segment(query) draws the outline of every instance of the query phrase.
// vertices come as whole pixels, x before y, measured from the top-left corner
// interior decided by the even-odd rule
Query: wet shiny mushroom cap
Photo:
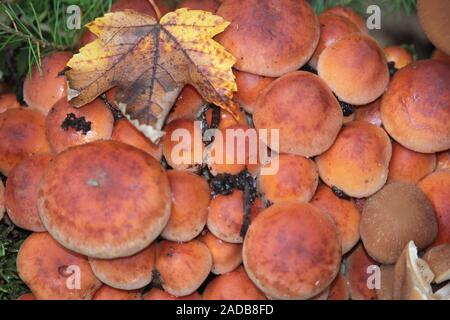
[[[93,273],[86,257],[71,251],[58,244],[47,232],[42,233],[33,233],[24,241],[19,250],[16,263],[19,276],[30,289],[37,300],[56,300],[83,299],[90,300],[97,289],[101,286],[101,282],[97,279]],[[75,284],[77,274],[79,277],[80,289],[75,290],[67,284]]]
[[[450,90],[450,65],[436,60],[421,60],[413,63],[396,72],[390,83],[381,103],[381,116],[384,127],[391,137],[407,148],[418,152],[431,153],[445,150],[450,148]]]
[[[205,106],[206,102],[193,86],[187,84],[180,93],[173,107],[167,117],[166,123],[168,123],[174,120],[181,119],[189,119],[194,120],[198,116],[201,111],[203,106]]]
[[[272,162],[277,162],[278,169],[275,174],[267,174],[258,176],[258,185],[260,193],[266,202],[275,203],[294,200],[304,202],[310,201],[316,190],[319,181],[317,166],[312,160],[299,156],[286,154],[282,154],[274,158],[266,166],[276,165]]]
[[[46,228],[55,239],[66,247],[91,257],[110,259],[132,255],[147,247],[162,231],[170,217],[170,190],[167,176],[162,167],[154,158],[139,149],[114,141],[98,141],[68,149],[56,157],[48,168],[42,181],[38,205],[40,216]]]
[[[142,288],[149,284],[152,280],[152,273],[155,263],[155,258],[156,246],[152,244],[140,252],[139,252],[131,256],[114,259],[103,259],[89,258],[89,262],[96,277],[104,283],[114,288],[124,290],[133,290]]]
[[[258,289],[248,276],[244,268],[241,266],[230,272],[220,275],[209,282],[202,294],[203,300],[265,300],[267,299],[263,292]]]
[[[156,160],[160,161],[162,157],[162,144],[160,143],[156,144],[147,138],[144,134],[134,127],[128,119],[121,119],[114,124],[114,127],[111,135],[111,139],[125,143],[135,147],[144,151],[153,156]]]
[[[436,239],[438,232],[438,226],[432,204],[425,194],[416,185],[400,182],[394,182],[387,185],[368,199],[364,207],[361,220],[360,229],[361,238],[369,255],[377,261],[384,264],[391,264],[396,262],[405,247],[411,240],[415,242],[418,248],[422,249],[428,246]]]
[[[431,202],[433,206],[439,228],[438,236],[433,244],[434,246],[439,244],[450,243],[450,170],[438,170],[423,179],[418,183],[418,187],[423,191]]]
[[[243,256],[244,265],[248,275],[256,285],[260,289],[268,296],[277,299],[307,299],[315,296],[327,288],[336,276],[339,269],[341,258],[340,244],[337,230],[331,218],[325,213],[316,207],[307,203],[290,202],[288,203],[276,204],[261,212],[255,219],[250,226],[244,241]]]
[[[366,105],[360,106],[357,107],[355,112],[354,115],[354,121],[365,121],[375,125],[381,127],[382,122],[381,119],[381,113],[380,108],[381,102],[381,98],[378,99]]]
[[[185,243],[166,241],[162,241],[157,245],[156,262],[156,270],[158,271],[162,284],[163,289],[170,294],[178,297],[192,294],[200,287],[207,277],[211,270],[212,264],[212,258],[208,248],[205,244],[197,240],[193,240]]]
[[[275,78],[270,77],[266,77],[246,72],[236,70],[233,72],[236,77],[236,82],[238,89],[234,96],[237,101],[246,112],[253,113],[256,107],[256,102],[258,98],[263,92],[268,85],[273,82]]]
[[[67,93],[66,84],[66,78],[62,73],[66,67],[67,62],[71,59],[73,54],[69,52],[56,52],[42,58],[41,65],[41,72],[37,67],[33,67],[31,77],[27,76],[26,75],[23,87],[23,94],[24,100],[29,107],[46,115],[55,103],[62,98],[66,98]]]
[[[400,46],[391,46],[383,48],[384,54],[385,52],[387,62],[393,62],[396,69],[400,69],[413,62],[413,58],[412,56],[407,50]]]
[[[93,141],[110,139],[114,124],[114,119],[112,114],[104,102],[98,99],[80,108],[75,108],[70,105],[66,98],[63,98],[54,105],[49,112],[46,119],[46,135],[53,150],[57,153],[61,152],[72,146],[79,145]]]
[[[225,31],[217,36],[217,40],[232,54],[238,59],[234,67],[239,70],[263,76],[276,77],[298,69],[307,62],[313,53],[319,38],[319,25],[317,17],[308,2],[303,0],[225,0],[216,13],[231,23]]]
[[[367,35],[359,33],[354,33],[345,36],[323,50],[318,60],[317,69],[319,75],[327,84],[334,93],[343,101],[355,105],[363,105],[372,102],[383,94],[389,82],[389,74],[386,59],[382,50],[374,39]]]
[[[127,291],[129,290],[122,290],[111,287],[107,285],[102,285],[95,293],[92,300],[141,300],[141,296],[139,292],[135,290]]]
[[[37,111],[21,108],[17,108],[8,110],[0,114],[0,172],[7,176],[13,167],[22,160],[31,155],[37,153],[45,153],[51,151],[45,133],[45,117]]]
[[[388,167],[391,156],[391,143],[389,137],[383,129],[364,121],[355,121],[346,125],[340,132],[331,148],[316,158],[320,177],[328,186],[337,188],[350,196],[359,198],[368,196],[376,192],[385,184],[388,174]]]
[[[201,177],[193,173],[174,170],[170,170],[167,174],[169,179],[172,203],[170,218],[161,235],[165,239],[173,241],[189,241],[195,238],[203,229],[207,221],[208,209],[210,201],[210,189],[206,181]]]
[[[270,148],[281,153],[289,153],[309,157],[323,153],[332,145],[343,123],[343,115],[338,102],[323,80],[314,74],[307,72],[300,71],[290,73],[272,82],[266,89],[263,95],[259,96],[253,118],[256,129],[268,129],[267,138],[261,135],[261,140],[265,142]],[[274,144],[277,140],[272,141],[271,130],[279,130],[279,146]]]
[[[11,171],[6,184],[6,205],[8,216],[15,225],[23,229],[35,232],[44,232],[45,228],[42,223],[39,214],[37,204],[38,195],[41,181],[47,167],[52,159],[52,155],[44,153],[42,154],[36,154],[29,157],[18,163]]]
[[[437,154],[437,157],[436,170],[449,169],[450,169],[450,150],[446,150],[448,151],[444,151]]]
[[[423,178],[434,171],[436,164],[436,154],[427,154],[415,152],[404,147],[393,140],[392,145],[392,155],[389,166],[388,182],[397,181],[413,183],[414,184],[419,182]]]

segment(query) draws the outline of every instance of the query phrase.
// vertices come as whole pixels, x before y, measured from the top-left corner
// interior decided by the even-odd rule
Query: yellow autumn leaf
[[[226,28],[230,24],[222,18],[205,11],[197,10],[180,9],[162,16],[159,23],[151,16],[130,10],[106,14],[90,23],[87,28],[99,38],[81,49],[67,64],[71,69],[66,73],[70,103],[76,107],[80,107],[93,100],[102,93],[115,86],[119,88],[116,99],[122,110],[137,128],[154,141],[158,140],[162,134],[161,129],[166,117],[185,84],[192,84],[206,100],[234,113],[236,106],[232,100],[233,92],[237,90],[235,79],[231,68],[237,60],[212,38]]]

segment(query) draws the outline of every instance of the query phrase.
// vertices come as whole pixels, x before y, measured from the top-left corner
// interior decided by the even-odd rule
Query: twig
[[[14,35],[23,39],[26,41],[30,41],[35,44],[45,49],[46,48],[50,48],[61,51],[66,50],[70,48],[70,46],[66,46],[53,43],[48,41],[35,38],[20,31],[10,27],[0,22],[0,30],[2,30],[7,33]]]

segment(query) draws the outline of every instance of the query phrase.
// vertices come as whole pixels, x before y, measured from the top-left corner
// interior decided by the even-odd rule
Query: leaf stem
[[[161,18],[161,13],[158,6],[155,4],[154,0],[148,0],[151,5],[153,8],[156,14],[157,21],[159,21]]]

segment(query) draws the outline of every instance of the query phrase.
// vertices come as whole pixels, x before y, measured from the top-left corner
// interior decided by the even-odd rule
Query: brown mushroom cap
[[[411,184],[399,182],[394,182],[387,185],[374,195],[369,198],[366,203],[363,210],[360,227],[360,233],[365,248],[370,256],[380,263],[387,264],[391,264],[396,262],[408,242],[412,240],[417,244],[418,248],[423,249],[429,245],[435,240],[438,233],[438,226],[432,205],[424,193],[417,187]]]
[[[298,200],[296,201],[306,202],[310,201],[314,194],[318,185],[319,180],[317,167],[313,160],[298,156],[286,154],[282,154],[277,157],[271,159],[272,162],[278,162],[278,171],[274,174],[260,175],[258,178],[258,187],[261,194],[266,202],[276,203],[284,201]],[[264,165],[267,166],[275,165],[272,163]]]
[[[200,112],[202,107],[204,106],[206,102],[193,86],[189,85],[186,85],[181,92],[178,97],[173,108],[171,110],[167,117],[166,123],[168,123],[174,120],[181,119],[189,119],[194,120]]]
[[[45,227],[55,239],[66,247],[91,257],[106,259],[110,259],[132,255],[147,247],[162,231],[170,217],[170,192],[168,178],[160,164],[152,157],[139,149],[114,141],[98,141],[80,146],[73,147],[58,155],[49,166],[42,181],[38,205],[40,216]]]
[[[248,230],[244,241],[243,254],[244,265],[249,277],[266,295],[278,299],[307,299],[315,296],[328,287],[335,277],[339,269],[341,257],[340,245],[337,230],[332,220],[329,216],[313,205],[306,203],[289,202],[273,205],[259,214],[253,221]]]
[[[345,17],[351,21],[358,27],[361,32],[368,33],[365,20],[357,13],[350,8],[349,7],[335,6],[323,12],[325,14],[333,14]]]
[[[379,300],[392,300],[393,298],[394,285],[395,275],[395,266],[393,265],[381,265],[380,268],[380,287],[376,289],[376,293],[378,301]]]
[[[36,299],[41,300],[87,299],[91,299],[96,290],[100,287],[101,283],[94,275],[86,257],[73,252],[66,249],[59,244],[47,233],[33,233],[24,241],[19,250],[17,258],[17,270],[20,277],[32,292]],[[77,284],[69,277],[76,277],[76,268],[78,268],[80,289],[75,290],[67,284]]]
[[[233,271],[235,269],[242,263],[242,244],[226,242],[220,239],[215,236],[210,232],[205,231],[198,239],[204,243],[209,249],[212,256],[212,260],[213,264],[212,267],[211,272],[217,275],[222,274]]]
[[[156,269],[161,277],[163,289],[172,295],[179,297],[189,295],[197,290],[207,277],[211,270],[212,264],[212,258],[208,248],[205,244],[197,240],[181,243],[166,241],[162,241],[158,244],[156,256]]]
[[[383,129],[364,121],[355,121],[344,126],[334,142],[333,146],[324,153],[316,158],[320,177],[330,187],[334,186],[342,190],[348,195],[355,197],[366,197],[376,192],[385,184],[388,174],[388,167],[391,156],[391,143],[389,138]]]
[[[442,283],[450,279],[450,243],[446,243],[441,245],[435,246],[427,250],[422,259],[424,259],[427,263],[431,269],[435,276],[432,282],[438,283]]]
[[[450,91],[450,65],[436,60],[421,60],[413,63],[396,72],[382,100],[381,107],[381,114],[384,127],[391,137],[407,148],[418,152],[431,153],[445,150],[450,148]]]
[[[274,78],[262,76],[240,71],[235,70],[234,73],[236,82],[238,89],[234,96],[236,100],[241,106],[245,111],[252,114],[256,107],[256,102],[258,98],[262,93],[267,86],[274,81]]]
[[[450,170],[439,170],[424,178],[418,185],[418,186],[426,195],[432,204],[435,212],[439,230],[437,239],[433,244],[433,246],[444,243],[450,243]]]
[[[20,104],[17,100],[16,95],[12,93],[3,93],[1,94],[0,95],[0,113],[1,113],[9,109],[11,109],[20,108]]]
[[[43,232],[45,229],[40,218],[37,206],[37,202],[41,179],[52,158],[51,154],[36,154],[25,159],[17,164],[11,171],[6,184],[6,206],[8,215],[14,224],[20,228],[36,232]]]
[[[367,35],[359,33],[353,33],[343,37],[323,50],[319,57],[317,65],[317,70],[319,75],[327,84],[330,88],[341,100],[354,105],[363,105],[373,101],[382,95],[386,88],[389,82],[389,74],[386,59],[382,50],[374,39]]]
[[[108,140],[111,136],[114,124],[114,119],[112,114],[106,105],[99,99],[97,99],[90,103],[80,108],[71,107],[67,99],[63,98],[56,103],[50,110],[46,119],[46,135],[53,150],[58,153],[72,146],[79,145],[98,140]],[[76,119],[85,123],[90,123],[88,127],[78,130],[71,126],[67,126],[67,120],[70,114],[75,115]]]
[[[195,292],[189,295],[180,297],[176,297],[158,288],[155,287],[143,295],[143,300],[202,300],[202,299],[201,295],[197,292]]]
[[[1,221],[4,215],[5,211],[5,191],[4,187],[3,182],[0,182],[0,221]]]
[[[244,221],[243,191],[233,190],[232,194],[224,195],[219,194],[211,200],[207,220],[207,227],[215,236],[224,241],[235,243],[243,243],[243,238],[241,231]]]
[[[7,176],[13,167],[22,160],[32,154],[49,152],[50,148],[45,133],[45,119],[43,115],[36,111],[20,108],[8,110],[0,114],[0,172]]]
[[[248,276],[243,267],[237,267],[234,271],[220,275],[208,283],[202,295],[204,300],[267,300],[266,296],[258,289]]]
[[[368,287],[367,282],[368,279],[371,274],[367,272],[369,266],[377,265],[376,263],[366,252],[366,251],[360,243],[348,256],[345,261],[345,274],[349,291],[350,297],[353,300],[372,300],[376,299],[376,291]]]
[[[438,49],[435,49],[432,55],[431,59],[433,59],[448,63],[450,63],[450,55],[448,55],[442,51]]]
[[[361,214],[355,204],[354,200],[350,199],[351,200],[342,199],[338,198],[331,189],[325,185],[320,185],[312,199],[311,203],[330,215],[333,219],[336,225],[339,235],[342,248],[342,253],[344,254],[351,250],[359,240],[359,226]]]
[[[381,98],[378,99],[366,105],[360,106],[356,108],[356,112],[354,114],[354,121],[365,121],[375,125],[381,127],[382,122],[381,119],[381,113],[380,108],[381,102]]]
[[[257,129],[268,129],[268,137],[265,143],[271,148],[282,153],[290,153],[307,157],[320,154],[329,148],[332,144],[342,126],[343,118],[342,112],[338,102],[323,80],[309,72],[298,71],[286,75],[272,82],[258,99],[256,109],[253,115],[254,124]],[[279,129],[279,151],[271,144],[270,129]]]
[[[417,11],[420,23],[427,36],[434,45],[445,52],[450,55],[450,36],[448,30],[448,14],[450,11],[450,0],[418,0],[417,5]]]
[[[388,181],[391,182],[395,181],[404,182],[408,182],[414,184],[418,183],[422,178],[433,172],[436,166],[436,154],[427,154],[415,152],[404,147],[393,140],[392,145],[392,156],[389,165]]]
[[[102,285],[95,293],[93,300],[141,300],[141,296],[139,292],[134,290],[132,291],[122,290],[111,287],[107,285]]]
[[[152,273],[155,263],[155,255],[156,245],[152,244],[143,250],[131,256],[127,257],[108,260],[92,258],[89,258],[89,262],[93,271],[97,278],[105,284],[117,289],[126,290],[133,290],[145,287],[147,285],[152,281]]]
[[[219,123],[217,128],[220,129],[224,129],[228,128],[232,126],[239,125],[247,126],[247,123],[246,116],[245,112],[240,109],[235,111],[235,115],[236,114],[238,118],[237,120],[235,116],[230,113],[224,110],[220,110],[220,114]],[[206,111],[205,115],[208,126],[211,126],[213,118],[213,109],[211,108]]]
[[[388,47],[385,47],[383,50],[385,54],[387,62],[394,62],[394,66],[396,69],[400,69],[413,62],[413,58],[412,56],[407,50],[400,46],[392,46]]]
[[[24,294],[23,294],[16,299],[18,300],[35,300],[35,298],[32,293],[26,293]]]
[[[192,173],[174,170],[170,170],[167,174],[168,175],[172,197],[171,215],[168,222],[161,235],[164,239],[183,242],[192,240],[202,231],[207,221],[208,209],[210,201],[210,189],[206,181],[198,175]]]
[[[67,95],[66,88],[66,77],[61,73],[66,67],[67,62],[72,58],[73,54],[69,52],[57,52],[42,58],[41,63],[41,70],[40,72],[36,66],[33,67],[31,77],[27,76],[25,79],[23,86],[23,97],[28,106],[46,115],[54,104],[59,100]]]
[[[163,154],[168,164],[175,169],[189,171],[198,171],[202,164],[203,160],[203,153],[202,130],[199,122],[188,119],[177,119],[167,124],[164,129],[165,133],[162,139]]]
[[[319,38],[319,25],[317,17],[307,1],[301,0],[228,0],[223,1],[216,14],[231,22],[227,29],[217,37],[218,41],[231,53],[237,58],[237,63],[233,66],[238,70],[265,76],[276,77],[298,69],[307,62],[313,53]]]
[[[346,278],[345,277],[340,271],[338,274],[330,285],[329,290],[328,296],[327,300],[349,300],[349,291]]]
[[[332,44],[336,41],[347,35],[353,33],[357,33],[361,30],[350,20],[346,17],[326,12],[319,15],[320,31],[320,36],[318,44],[310,61],[309,60],[309,64],[315,68],[317,67],[318,58],[324,49]]]
[[[450,150],[446,150],[448,151],[444,151],[437,154],[437,159],[436,170],[450,169]]]
[[[176,9],[185,8],[187,8],[191,10],[200,10],[207,11],[212,13],[216,12],[220,4],[218,1],[214,0],[183,0],[177,5]]]
[[[161,160],[162,156],[162,144],[160,143],[156,144],[151,141],[141,132],[133,126],[129,120],[124,118],[116,122],[111,135],[111,139],[125,143],[147,152],[149,154],[159,161]]]

